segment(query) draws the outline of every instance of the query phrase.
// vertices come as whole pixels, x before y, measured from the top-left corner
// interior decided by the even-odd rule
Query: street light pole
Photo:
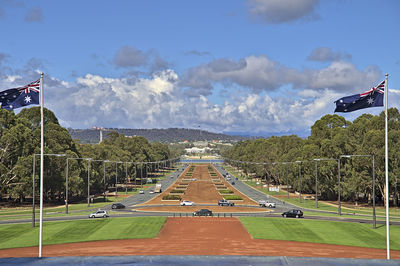
[[[35,155],[34,153],[33,160],[33,185],[32,208],[33,212],[32,213],[32,227],[35,227]]]
[[[340,217],[341,215],[341,184],[340,167],[340,158],[343,156],[340,156],[338,162],[338,213]]]
[[[286,183],[287,197],[289,200],[289,189],[288,174],[288,168],[287,163],[284,163],[284,164],[286,167]]]
[[[90,207],[90,160],[87,160],[88,164],[88,174],[87,178],[88,188],[87,193],[88,191],[88,196],[87,200],[88,204],[88,207]]]
[[[318,180],[317,175],[318,177],[317,161],[319,161],[319,159],[314,159],[315,161],[315,191],[316,189],[315,193],[316,207],[317,209],[318,207]]]
[[[316,197],[316,208],[318,208],[318,175],[317,162],[320,161],[338,161],[338,177],[340,180],[340,159],[333,159],[335,158],[329,159],[330,158],[326,159],[314,159],[316,168],[315,174],[316,186],[316,194],[315,199]]]
[[[343,158],[362,157],[372,157],[372,190],[373,212],[373,229],[376,229],[376,217],[375,206],[376,208],[375,201],[375,156],[373,155],[342,155],[339,157]],[[340,202],[339,203],[340,205]]]
[[[114,162],[116,163],[115,174],[115,189],[116,189],[115,193],[115,197],[117,197],[117,168],[118,162]]]
[[[67,158],[66,171],[66,183],[65,187],[66,191],[65,196],[65,213],[68,214],[68,188],[69,190],[68,183],[69,183],[68,180],[68,175],[69,167],[68,163],[70,158]]]
[[[297,161],[295,162],[299,164],[299,203],[301,203],[301,190],[302,192],[301,187],[301,163],[303,162],[299,161]]]
[[[376,229],[376,221],[375,204],[375,162],[374,155],[372,155],[373,161],[373,228]]]
[[[89,161],[93,159],[91,158],[80,158],[70,157],[72,158],[67,158],[67,162],[66,177],[66,189],[65,209],[65,213],[68,214],[68,202],[69,182],[69,166],[68,161],[73,159],[76,160],[88,160],[88,165],[89,163]],[[89,165],[88,167],[88,182],[89,180]],[[89,197],[89,185],[88,186],[88,199]],[[89,182],[87,183],[89,184]],[[89,202],[87,203],[89,204]],[[91,205],[87,205],[89,206]]]
[[[39,154],[33,154],[33,175],[32,179],[33,185],[32,183],[33,188],[32,195],[32,227],[35,227],[35,178],[36,180],[35,176],[36,160],[36,155],[41,155]],[[65,154],[42,154],[45,156],[51,156],[62,157],[67,155]]]
[[[106,202],[106,180],[105,182],[106,178],[106,159],[103,164],[103,194],[104,202]]]

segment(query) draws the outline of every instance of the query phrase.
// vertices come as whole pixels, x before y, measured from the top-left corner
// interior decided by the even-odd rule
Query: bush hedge
[[[241,197],[237,195],[227,195],[223,197],[227,200],[242,200],[242,197]]]
[[[163,196],[162,200],[181,200],[181,196],[177,195],[167,195]]]
[[[183,190],[173,189],[173,191],[172,189],[170,193],[184,194],[186,192]]]
[[[234,191],[226,189],[222,190],[219,190],[219,193],[224,194],[233,194],[234,192]]]

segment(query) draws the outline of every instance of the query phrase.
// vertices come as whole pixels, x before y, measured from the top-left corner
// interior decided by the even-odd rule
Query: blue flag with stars
[[[363,93],[344,97],[339,99],[335,101],[336,107],[335,112],[351,112],[357,110],[366,108],[373,107],[383,106],[384,98],[384,94],[385,80],[376,87],[374,87],[368,91]]]
[[[23,87],[10,89],[0,92],[0,98],[1,108],[8,109],[6,110],[11,110],[33,104],[39,104],[40,80],[40,79],[33,82]]]

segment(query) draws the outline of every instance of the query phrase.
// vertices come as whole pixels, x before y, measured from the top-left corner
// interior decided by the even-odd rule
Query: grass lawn
[[[102,240],[123,239],[146,238],[152,238],[156,237],[166,221],[166,217],[134,217],[130,218],[94,219],[71,221],[49,222],[44,223],[43,230],[43,245]],[[32,224],[24,224],[0,225],[0,249],[9,248],[34,246],[38,246],[39,227],[32,228]]]
[[[376,229],[372,229],[370,224],[351,223],[341,222],[319,221],[300,219],[266,218],[254,217],[241,217],[240,220],[253,238],[260,239],[283,240],[330,244],[345,245],[385,249],[386,247],[386,226],[380,226]],[[394,250],[400,250],[400,226],[390,226],[390,247]]]
[[[69,212],[74,211],[79,211],[83,212],[101,208],[110,204],[121,201],[125,199],[126,195],[130,196],[138,194],[140,189],[146,190],[155,185],[156,184],[144,184],[143,188],[139,188],[135,191],[129,191],[119,190],[118,193],[119,197],[111,196],[107,196],[105,203],[103,196],[96,197],[93,203],[90,204],[90,207],[87,206],[87,201],[85,200],[79,203],[70,203],[68,207]],[[30,205],[29,207],[5,208],[0,209],[0,220],[20,219],[24,219],[32,217],[32,208]],[[44,207],[43,211],[45,216],[64,216],[65,210],[65,205],[61,205],[57,206],[49,207]],[[39,201],[36,202],[35,212],[38,217],[39,214]],[[173,171],[170,171],[160,178],[163,179]]]

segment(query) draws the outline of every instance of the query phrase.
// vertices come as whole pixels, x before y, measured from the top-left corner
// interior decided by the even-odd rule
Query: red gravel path
[[[239,255],[262,256],[289,256],[312,257],[328,257],[386,259],[386,250],[336,245],[307,243],[302,242],[252,239],[240,221],[236,218],[196,217],[187,218],[169,218],[157,237],[153,239],[142,239],[122,240],[100,241],[54,245],[43,246],[43,257],[68,256],[102,256],[147,255]],[[0,257],[38,257],[38,247],[27,247],[29,248],[5,249],[0,251]],[[400,251],[391,251],[391,258],[400,260]]]

